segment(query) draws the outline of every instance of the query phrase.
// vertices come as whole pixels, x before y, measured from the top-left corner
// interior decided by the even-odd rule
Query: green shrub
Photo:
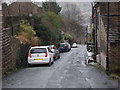
[[[49,12],[51,11],[47,12],[46,12],[40,15],[35,16],[34,19],[35,20],[34,23],[35,21],[34,25],[36,26],[34,26],[36,33],[37,36],[41,38],[41,41],[43,45],[45,45],[52,44],[52,43],[56,45],[60,42],[62,38],[61,33],[60,31],[59,31],[62,26],[61,24],[62,20],[62,17],[58,15],[53,12]]]
[[[20,30],[19,35],[23,35],[24,34],[25,35],[27,39],[31,40],[31,38],[35,36],[36,32],[34,31],[32,26],[28,25],[28,23],[26,21],[22,20],[20,24]]]

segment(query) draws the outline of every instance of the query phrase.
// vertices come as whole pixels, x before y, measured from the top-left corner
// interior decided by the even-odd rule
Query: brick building
[[[120,62],[120,55],[119,57],[120,53],[120,2],[96,2],[95,4],[94,2],[93,11],[93,16],[94,32],[95,40],[94,38],[95,47],[95,51],[97,62],[101,65],[107,70],[110,72],[115,72],[113,73],[120,72],[120,66],[119,68]]]

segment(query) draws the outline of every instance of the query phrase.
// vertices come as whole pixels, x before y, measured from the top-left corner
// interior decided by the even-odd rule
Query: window
[[[51,50],[48,46],[48,51],[51,52]]]
[[[35,49],[31,49],[30,53],[46,53],[46,48],[33,48]]]

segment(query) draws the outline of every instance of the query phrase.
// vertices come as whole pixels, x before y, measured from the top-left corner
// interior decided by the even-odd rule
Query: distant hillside
[[[79,3],[77,4],[79,7],[82,13],[82,14],[84,17],[86,23],[87,25],[89,21],[90,23],[90,17],[92,13],[92,9],[91,4],[90,2],[86,2],[82,3]]]
[[[62,6],[63,9],[61,10],[64,10],[66,4],[72,4],[72,3],[77,5],[79,8],[84,18],[85,22],[85,24],[89,24],[90,22],[90,18],[92,11],[91,2],[77,2],[79,3],[75,2],[76,3],[70,2],[59,2],[59,5]]]
[[[91,2],[73,2],[75,3],[71,2],[58,2],[58,3],[62,8],[63,11],[64,9],[66,4],[72,4],[70,3],[76,4],[79,8],[83,16],[84,16],[85,24],[89,24],[90,22],[90,18],[92,11]],[[37,6],[42,6],[42,2],[36,2],[35,4],[39,5]],[[62,11],[61,10],[61,12],[62,12]]]

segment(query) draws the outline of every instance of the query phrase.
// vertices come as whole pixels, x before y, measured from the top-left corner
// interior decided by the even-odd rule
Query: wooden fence
[[[10,28],[3,28],[2,31],[2,73],[4,73],[8,71],[12,68],[10,63],[11,63],[12,60],[11,55],[12,55],[11,52],[11,48],[10,39],[11,37],[10,32]]]

